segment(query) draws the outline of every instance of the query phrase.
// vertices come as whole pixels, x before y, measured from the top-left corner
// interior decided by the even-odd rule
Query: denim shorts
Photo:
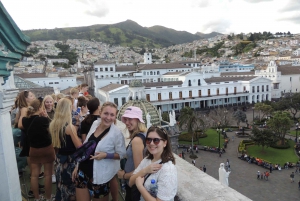
[[[83,171],[79,170],[77,176],[76,181],[75,179],[76,188],[87,188],[89,192],[91,197],[97,199],[102,198],[108,195],[110,189],[109,182],[102,184],[92,184],[93,178],[89,178]]]

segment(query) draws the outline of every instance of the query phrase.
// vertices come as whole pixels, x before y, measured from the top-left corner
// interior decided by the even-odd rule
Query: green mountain
[[[190,42],[211,36],[209,34],[205,34],[201,36],[184,31],[178,31],[161,26],[143,27],[131,20],[109,25],[105,24],[82,27],[63,28],[47,29],[28,30],[22,31],[31,38],[31,41],[38,41],[55,40],[80,39],[92,40],[99,41],[113,45],[129,46],[138,47],[146,47],[150,48],[159,47],[165,47],[177,44],[185,43]],[[220,33],[212,32],[217,35]]]

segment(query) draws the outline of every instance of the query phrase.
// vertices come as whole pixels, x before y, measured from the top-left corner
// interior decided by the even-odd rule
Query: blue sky
[[[225,33],[243,33],[268,31],[275,32],[279,31],[284,32],[300,33],[300,0],[151,0],[147,1],[143,0],[0,0],[17,24],[23,30],[34,29],[70,27],[87,26],[97,24],[111,24],[121,22],[130,19],[145,27],[159,25],[178,30],[193,33],[199,32],[208,33],[214,31]]]

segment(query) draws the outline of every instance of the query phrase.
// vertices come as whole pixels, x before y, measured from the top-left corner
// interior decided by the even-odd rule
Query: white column
[[[14,103],[14,100],[17,95],[18,90],[14,89],[8,90],[3,90],[0,83],[0,176],[1,180],[0,185],[0,200],[7,201],[18,201],[22,200],[21,193],[19,178],[16,160],[15,153],[13,138],[11,126],[11,120],[9,110],[10,112],[11,107]]]

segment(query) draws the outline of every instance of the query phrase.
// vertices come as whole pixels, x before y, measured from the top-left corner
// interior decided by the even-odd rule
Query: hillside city
[[[255,47],[247,49],[244,53],[236,53],[235,47],[244,40],[242,39],[229,39],[229,35],[219,35],[212,38],[197,40],[190,43],[186,43],[158,49],[146,49],[138,47],[128,47],[116,46],[94,41],[71,39],[73,40],[59,41],[52,40],[48,41],[33,41],[26,51],[35,50],[33,56],[25,57],[15,69],[15,74],[26,73],[43,73],[45,62],[44,62],[47,57],[47,71],[52,72],[70,72],[74,74],[77,72],[78,62],[70,66],[70,69],[58,68],[63,66],[63,63],[69,63],[68,58],[57,58],[61,50],[54,44],[61,43],[69,46],[70,50],[78,55],[78,61],[85,67],[98,61],[114,62],[118,64],[124,63],[127,64],[134,64],[143,63],[143,53],[148,52],[152,53],[152,62],[156,64],[171,63],[181,61],[191,61],[199,63],[200,66],[215,65],[217,66],[225,62],[232,64],[251,64],[255,66],[255,69],[260,69],[272,60],[279,60],[284,61],[289,64],[297,65],[300,60],[300,34],[295,34],[291,36],[282,34],[278,35],[275,34],[273,39],[261,40],[255,41]],[[213,48],[220,43],[223,45],[217,49],[218,57],[207,53],[197,54],[197,49],[209,48]],[[244,34],[245,41],[249,34]],[[51,57],[57,57],[52,60]]]

